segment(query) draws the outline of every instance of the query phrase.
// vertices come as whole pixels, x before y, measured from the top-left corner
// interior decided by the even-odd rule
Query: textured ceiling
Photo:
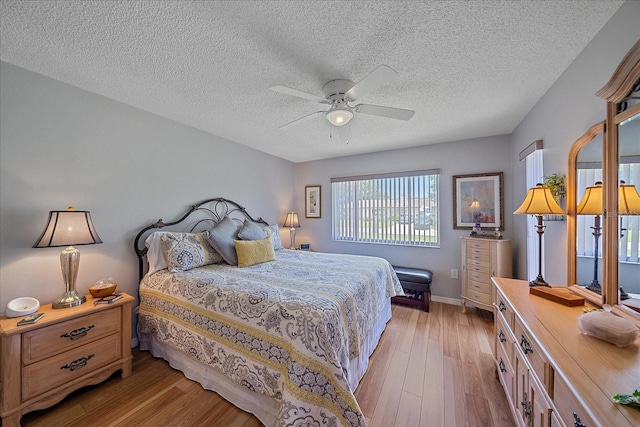
[[[274,155],[297,162],[485,136],[510,133],[620,6],[620,0],[522,1],[198,1],[0,1],[0,59],[13,64]],[[272,85],[282,85],[321,96],[323,84],[332,79],[349,79],[356,83],[382,63],[400,73],[395,79],[364,97],[361,102],[416,110],[415,116],[407,122],[359,114],[349,123],[352,140],[344,145],[322,116],[282,131],[277,127],[325,107],[320,104],[268,90]]]

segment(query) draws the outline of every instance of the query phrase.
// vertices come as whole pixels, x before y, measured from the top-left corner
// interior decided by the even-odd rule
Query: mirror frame
[[[632,111],[637,110],[634,106],[618,114],[618,105],[632,90],[633,86],[640,78],[640,40],[638,40],[619,65],[609,81],[596,95],[606,100],[606,119],[603,158],[603,166],[604,230],[615,230],[615,232],[605,232],[603,240],[603,289],[602,302],[613,306],[618,304],[618,214],[618,183],[619,155],[618,124],[626,117],[632,117]]]
[[[568,167],[566,183],[566,191],[567,233],[567,282],[570,286],[577,283],[577,216],[576,212],[578,203],[577,198],[577,168],[579,152],[585,146],[595,139],[597,135],[602,135],[603,141],[603,150],[606,145],[604,132],[605,128],[605,121],[601,121],[590,128],[585,134],[575,141],[570,150],[568,158]],[[591,294],[589,300],[601,298],[594,298]],[[602,303],[598,300],[598,304]]]
[[[640,104],[635,105],[618,114],[618,105],[632,90],[633,86],[640,78],[640,40],[638,40],[620,63],[606,85],[595,94],[606,101],[606,120],[594,125],[572,145],[568,158],[567,192],[567,278],[569,286],[576,284],[577,270],[576,246],[577,168],[577,160],[580,149],[593,140],[598,134],[602,132],[603,144],[603,194],[604,202],[602,252],[603,273],[602,278],[602,296],[578,286],[574,290],[591,302],[598,305],[608,304],[613,306],[618,304],[618,217],[617,213],[618,199],[618,182],[619,154],[618,125],[627,118],[631,117],[640,112]],[[627,317],[628,313],[618,309],[617,311]],[[636,318],[636,323],[640,325]]]

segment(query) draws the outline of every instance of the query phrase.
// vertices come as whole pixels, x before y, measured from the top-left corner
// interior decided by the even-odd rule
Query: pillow
[[[279,228],[277,224],[273,225],[264,227],[271,236],[274,250],[278,250],[283,249]]]
[[[266,262],[275,260],[275,254],[272,241],[271,236],[265,238],[260,240],[235,240],[234,242],[238,260],[238,267],[246,267]]]
[[[157,231],[148,236],[145,241],[145,246],[147,250],[148,271],[147,274],[152,274],[156,272],[168,268],[164,254],[164,248],[161,242],[161,236],[171,232]]]
[[[191,270],[193,268],[215,263],[219,261],[219,255],[211,248],[206,239],[207,233],[166,233],[160,236],[161,241],[164,248],[164,254],[169,271],[174,272]]]
[[[224,261],[231,265],[237,265],[237,259],[236,250],[234,245],[234,241],[237,237],[238,229],[239,228],[236,222],[232,218],[226,217],[216,225],[213,229],[209,231],[208,242],[222,257]]]
[[[237,237],[242,240],[260,240],[266,238],[268,234],[267,230],[262,226],[248,219],[244,221],[243,225],[238,233]]]

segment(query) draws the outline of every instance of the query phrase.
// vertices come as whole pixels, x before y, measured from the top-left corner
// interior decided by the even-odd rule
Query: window
[[[525,160],[526,180],[527,189],[535,187],[537,183],[542,182],[543,176],[543,144],[542,140],[537,140],[520,153],[520,160]],[[534,280],[538,273],[538,255],[540,250],[539,245],[539,239],[537,233],[537,218],[533,215],[527,215],[527,276],[530,280]],[[542,264],[542,273],[544,277],[544,251],[543,249]]]
[[[438,193],[440,169],[353,177],[332,178],[332,237],[334,241],[341,241],[392,244],[414,246],[439,247],[439,214]]]

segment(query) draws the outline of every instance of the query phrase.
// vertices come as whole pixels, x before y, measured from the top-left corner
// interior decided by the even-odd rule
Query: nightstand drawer
[[[121,307],[116,307],[112,309],[99,311],[89,315],[56,324],[23,334],[22,352],[24,366],[51,356],[85,344],[105,336],[118,332],[120,329]]]
[[[74,349],[23,368],[22,375],[22,399],[25,400],[51,389],[59,385],[73,380],[121,358],[121,337],[118,333]]]

